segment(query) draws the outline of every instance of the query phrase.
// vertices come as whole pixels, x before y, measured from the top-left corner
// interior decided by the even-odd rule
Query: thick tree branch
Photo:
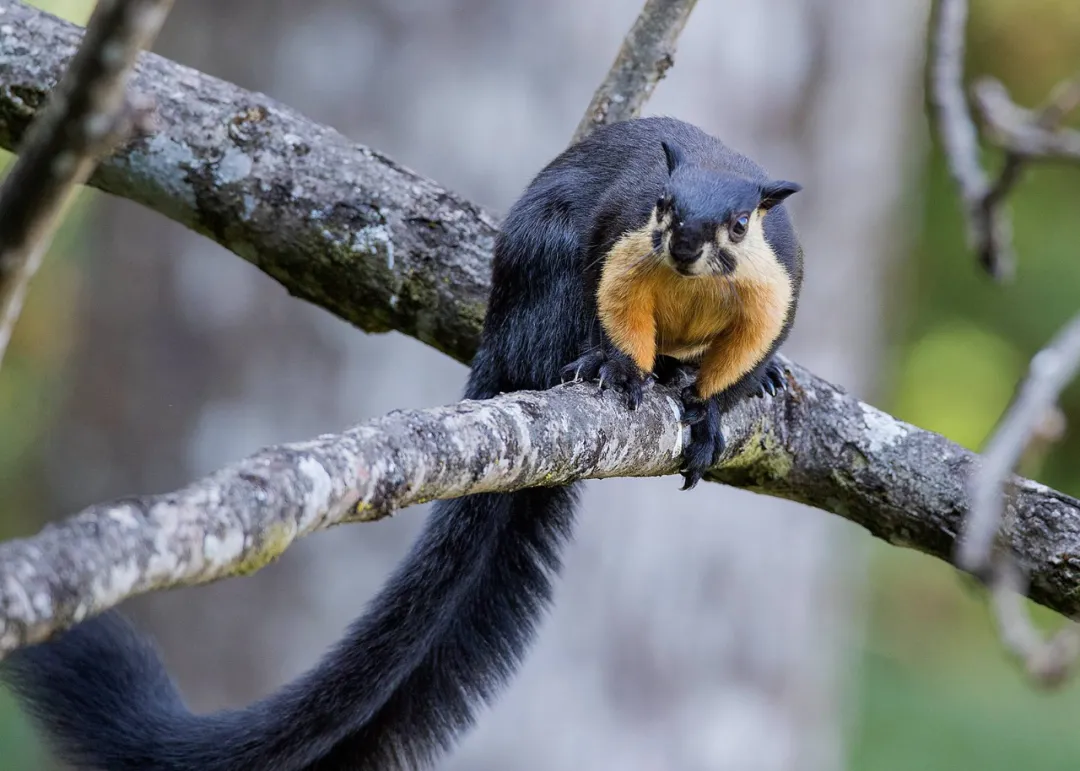
[[[84,40],[47,104],[31,124],[17,158],[0,187],[0,362],[4,354],[30,283],[45,254],[64,211],[77,186],[84,183],[100,156],[108,151],[128,133],[141,116],[142,108],[125,94],[128,77],[140,50],[149,45],[157,34],[171,6],[171,0],[100,0],[89,20]]]
[[[697,0],[646,0],[644,7],[626,37],[608,74],[596,92],[575,132],[571,144],[576,143],[600,126],[627,120],[638,115],[659,82],[673,64],[677,41]]]
[[[295,538],[340,522],[374,520],[408,504],[478,492],[563,483],[580,478],[673,474],[678,468],[683,436],[675,395],[657,388],[633,414],[612,393],[599,396],[595,386],[576,383],[544,393],[523,393],[427,410],[396,412],[339,434],[268,449],[171,494],[133,498],[93,506],[28,538],[0,544],[0,655],[139,593],[251,571],[279,555]],[[725,423],[730,448],[713,475],[725,483],[806,503],[844,516],[885,540],[948,560],[967,508],[966,482],[977,456],[938,435],[901,423],[794,365],[792,392],[774,399],[753,399],[736,410]],[[1080,612],[1080,501],[1019,479],[1004,537],[1031,574],[1030,594],[1038,601],[1067,614]]]
[[[486,301],[496,218],[429,180],[270,99],[150,54],[143,54],[131,86],[155,101],[157,132],[135,139],[99,164],[89,184],[148,206],[216,241],[278,280],[290,293],[322,307],[371,333],[397,329],[468,363],[477,345]],[[81,40],[80,28],[13,0],[0,0],[6,31],[0,39],[0,146],[13,150]]]

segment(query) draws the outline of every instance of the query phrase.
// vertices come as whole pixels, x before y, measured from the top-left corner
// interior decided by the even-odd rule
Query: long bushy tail
[[[549,600],[552,574],[559,568],[559,547],[569,533],[576,494],[571,488],[538,488],[507,494],[483,494],[436,504],[424,533],[368,610],[315,668],[274,694],[243,709],[194,716],[185,706],[153,647],[116,613],[101,614],[43,643],[19,650],[0,666],[6,678],[66,761],[105,771],[348,771],[424,767],[473,723],[474,711],[491,698],[511,674],[533,636],[535,624]]]
[[[472,724],[476,710],[495,695],[515,669],[549,600],[561,546],[569,534],[577,495],[574,487],[528,489],[508,494],[485,494],[437,503],[420,538],[367,610],[317,666],[273,695],[242,709],[197,716],[187,710],[153,647],[113,612],[91,619],[42,644],[22,649],[0,665],[0,670],[67,760],[100,771],[391,771],[423,768]],[[590,327],[584,292],[575,202],[597,185],[595,172],[555,168],[541,175],[508,214],[496,243],[492,293],[485,318],[484,341],[472,365],[466,397],[480,400],[507,391],[548,388],[558,381],[559,368],[578,355]]]

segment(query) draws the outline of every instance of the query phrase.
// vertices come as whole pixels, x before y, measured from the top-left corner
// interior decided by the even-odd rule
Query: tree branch
[[[930,76],[930,92],[937,118],[937,132],[944,149],[951,175],[958,188],[964,208],[969,241],[983,267],[996,279],[1010,278],[1015,270],[1011,221],[1005,206],[1007,197],[1018,181],[1027,163],[1034,160],[1080,160],[1080,132],[1059,130],[1058,126],[1065,116],[1080,104],[1080,77],[1059,84],[1044,105],[1037,111],[1026,111],[1014,106],[1001,82],[985,77],[975,84],[975,97],[983,118],[989,125],[989,139],[1006,153],[997,177],[991,182],[980,163],[978,132],[969,109],[964,89],[964,40],[969,0],[938,0],[933,25]]]
[[[1014,270],[1011,222],[1005,204],[1028,163],[1037,160],[1080,160],[1080,132],[1059,129],[1060,122],[1080,104],[1080,75],[1059,84],[1041,108],[1033,112],[1015,106],[1001,82],[985,77],[975,84],[974,95],[992,142],[1005,152],[1001,170],[991,183],[979,162],[978,134],[967,105],[963,84],[964,39],[968,0],[939,0],[934,25],[931,78],[940,138],[964,205],[969,238],[982,264],[996,278],[1010,277]],[[1042,420],[1080,364],[1080,317],[1073,320],[1052,344],[1032,361],[1030,375],[987,446],[984,461],[971,477],[972,510],[956,555],[957,566],[975,573],[989,585],[1002,640],[1008,649],[1024,662],[1028,672],[1045,685],[1061,682],[1072,666],[1080,649],[1080,630],[1070,624],[1047,644],[1031,623],[1019,598],[1025,583],[1024,566],[1016,564],[1007,549],[994,554],[994,542],[1002,517],[1004,489],[1012,472]]]
[[[214,240],[279,281],[289,293],[324,308],[370,333],[399,329],[467,364],[475,351],[487,298],[491,250],[497,229],[495,217],[423,177],[270,99],[148,53],[141,56],[131,86],[155,101],[157,130],[151,135],[134,138],[100,164],[88,182],[96,188],[139,202]],[[0,0],[6,32],[0,57],[0,147],[14,149],[80,40],[81,29],[15,0]]]
[[[0,358],[1,362],[31,281],[42,260],[76,187],[86,180],[98,160],[126,135],[144,115],[144,107],[126,97],[126,83],[139,51],[151,43],[166,18],[172,0],[100,0],[90,18],[84,40],[47,104],[30,126],[15,163],[0,186]]]
[[[968,8],[968,0],[939,0],[932,32],[933,40],[930,75],[931,79],[930,92],[937,116],[937,127],[952,177],[958,188],[965,211],[969,239],[982,265],[993,276],[1000,279],[1011,275],[1014,269],[1011,224],[1006,214],[990,198],[991,184],[979,161],[979,144],[977,131],[969,110],[963,84],[964,42]]]
[[[675,393],[656,388],[633,414],[611,392],[600,396],[594,385],[578,384],[432,409],[396,412],[339,434],[267,449],[172,494],[124,499],[94,506],[29,538],[0,544],[0,655],[139,593],[250,572],[276,557],[297,537],[341,522],[376,520],[408,504],[481,492],[566,483],[575,479],[673,474],[678,468],[683,436]],[[966,479],[977,456],[940,436],[900,422],[792,364],[792,392],[773,399],[753,399],[736,409],[724,423],[730,447],[712,477],[732,485],[801,502],[839,514],[893,544],[915,548],[948,561],[967,508]],[[1010,506],[1014,514],[1004,536],[1031,573],[1030,594],[1039,602],[1067,614],[1080,612],[1080,501],[1021,479]]]
[[[646,0],[644,7],[627,35],[607,76],[596,92],[574,134],[571,145],[583,139],[600,126],[627,120],[638,115],[659,82],[673,64],[677,41],[697,0]]]
[[[1029,375],[1022,384],[1016,398],[994,432],[970,481],[971,513],[964,522],[955,561],[963,569],[982,577],[992,588],[995,610],[1003,641],[1037,680],[1046,684],[1060,683],[1075,662],[1080,643],[1077,628],[1071,623],[1049,642],[1045,642],[1033,626],[1019,599],[1026,577],[1007,549],[994,553],[995,540],[1001,524],[1006,487],[1012,473],[1048,411],[1054,407],[1060,393],[1080,369],[1080,318],[1078,314],[1031,361]]]
[[[1026,161],[1051,161],[1080,163],[1080,131],[1059,127],[1060,121],[1080,105],[1080,74],[1058,85],[1042,108],[1034,111],[1025,109],[1012,102],[1003,84],[994,78],[982,78],[974,84],[974,100],[991,140],[1011,155]]]

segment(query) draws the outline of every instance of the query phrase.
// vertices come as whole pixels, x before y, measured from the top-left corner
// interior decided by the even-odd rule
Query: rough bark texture
[[[141,56],[131,87],[155,100],[159,131],[131,142],[99,165],[89,184],[148,206],[211,238],[278,280],[292,295],[316,303],[370,333],[398,329],[466,363],[475,350],[486,301],[489,258],[496,229],[496,219],[474,205],[374,151],[351,142],[336,131],[313,122],[264,95],[246,90],[152,54]],[[81,40],[81,28],[13,0],[0,0],[5,32],[0,39],[0,146],[13,151]]]
[[[479,492],[564,483],[574,479],[671,474],[677,470],[683,437],[674,395],[658,390],[633,414],[611,393],[599,398],[594,386],[576,385],[429,410],[396,412],[343,433],[268,449],[174,493],[95,505],[31,538],[0,543],[0,654],[143,592],[249,572],[276,558],[297,537],[341,522],[375,520],[409,504]],[[940,436],[900,422],[795,366],[792,392],[782,398],[745,404],[728,421],[730,452],[715,471],[716,481],[801,502],[845,516],[886,541],[948,559],[968,503],[965,482],[975,455]],[[1007,541],[1032,571],[1031,597],[1068,615],[1080,611],[1080,501],[1029,481],[1020,481]]]

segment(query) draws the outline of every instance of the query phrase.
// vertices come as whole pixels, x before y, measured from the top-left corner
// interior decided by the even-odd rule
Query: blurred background
[[[1050,695],[1032,690],[1001,651],[981,597],[942,562],[874,542],[865,532],[829,514],[711,484],[684,496],[670,479],[591,482],[554,610],[522,672],[442,769],[829,771],[1075,769],[1080,759],[1080,684]],[[965,248],[957,199],[927,125],[923,78],[928,0],[901,3],[888,0],[703,0],[690,18],[673,68],[645,110],[693,120],[806,189],[791,201],[807,252],[807,283],[789,353],[818,372],[910,422],[978,449],[1005,406],[1030,357],[1078,307],[1080,175],[1071,169],[1035,168],[1014,195],[1019,279],[1009,287],[992,286]],[[150,211],[88,190],[61,232],[33,289],[0,374],[0,538],[32,534],[44,523],[111,496],[166,491],[270,443],[301,439],[398,408],[432,406],[458,399],[466,368],[401,335],[368,336],[297,300],[245,262]],[[536,171],[563,148],[640,7],[640,0],[252,0],[187,0],[177,4],[154,50],[177,61],[266,93],[497,211],[504,211]],[[246,703],[306,669],[360,611],[423,522],[423,506],[386,521],[312,536],[255,576],[138,599],[124,606],[156,636],[191,705],[202,710]],[[1021,104],[1037,104],[1055,82],[1080,68],[1080,6],[1070,0],[978,0],[969,28],[969,72],[1001,77]],[[56,769],[5,694],[0,691],[0,770]],[[1080,495],[1080,433],[1072,432],[1047,456],[1030,458],[1024,472],[1067,492]],[[34,4],[82,24],[93,6],[91,0],[35,0]],[[1080,419],[1080,387],[1062,401],[1069,425]]]

